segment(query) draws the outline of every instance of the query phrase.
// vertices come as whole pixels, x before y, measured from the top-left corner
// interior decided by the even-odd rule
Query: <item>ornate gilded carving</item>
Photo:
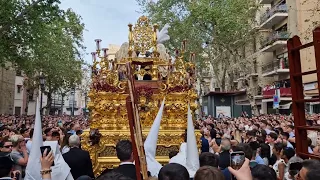
[[[84,132],[82,140],[82,148],[88,150],[94,166],[93,170],[94,170],[95,174],[99,175],[105,168],[113,168],[118,166],[119,161],[116,157],[115,145],[119,140],[126,139],[130,139],[130,132],[127,130],[99,130],[102,135],[98,145],[92,146],[90,145],[89,141],[85,141],[90,137],[88,130]],[[172,151],[179,151],[180,145],[183,141],[182,135],[185,131],[184,129],[182,130],[161,130],[159,134],[158,141],[158,146],[156,152],[156,159],[161,163],[167,163],[169,160],[169,153]],[[144,128],[143,133],[143,139],[146,139],[149,130]],[[200,133],[197,133],[197,139],[200,139],[201,136]],[[199,142],[199,148],[200,146],[200,140]]]
[[[136,77],[135,84],[139,101],[138,105],[143,131],[143,137],[146,138],[149,130],[153,123],[163,98],[166,97],[164,112],[159,133],[158,144],[156,155],[156,159],[161,163],[167,163],[169,160],[169,151],[178,150],[180,145],[183,141],[182,135],[187,127],[187,107],[189,102],[192,111],[196,110],[197,106],[195,102],[197,95],[193,87],[194,71],[194,59],[187,62],[184,61],[183,52],[175,58],[175,62],[171,63],[170,57],[163,45],[156,44],[157,40],[157,25],[152,27],[149,23],[148,17],[142,16],[134,27],[129,24],[129,43],[124,43],[116,54],[117,60],[112,62],[108,60],[107,49],[100,49],[101,40],[96,40],[97,51],[92,54],[93,58],[92,75],[92,85],[89,94],[90,101],[87,106],[90,110],[90,129],[98,129],[101,136],[99,135],[100,140],[92,143],[93,137],[92,133],[88,130],[83,133],[82,144],[84,149],[88,150],[92,159],[94,171],[97,174],[101,173],[105,168],[114,168],[119,162],[115,153],[115,145],[119,140],[126,139],[130,139],[130,133],[129,129],[126,105],[126,98],[128,97],[127,82],[128,75],[125,66],[126,62],[153,62],[153,65],[144,66],[140,65],[133,65],[135,70],[132,75]],[[142,80],[147,75],[152,79]],[[101,50],[103,53],[102,57],[100,54]],[[197,138],[200,138],[199,133]]]
[[[138,20],[134,28],[133,27],[132,41],[134,45],[134,50],[135,52],[139,52],[142,54],[140,55],[145,55],[146,51],[150,50],[151,48],[156,47],[156,40],[154,37],[155,33],[150,23],[149,19],[145,16],[141,16]]]

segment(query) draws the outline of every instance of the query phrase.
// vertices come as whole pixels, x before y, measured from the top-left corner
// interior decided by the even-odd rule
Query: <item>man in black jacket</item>
[[[64,159],[71,169],[71,173],[74,179],[76,179],[81,176],[86,175],[91,176],[89,177],[94,178],[91,159],[88,151],[81,150],[79,147],[80,145],[80,140],[78,136],[74,135],[70,136],[69,141],[70,151],[62,155]]]
[[[10,177],[14,176],[12,177],[19,177],[18,171],[12,171],[14,166],[14,162],[12,160],[10,156],[10,153],[6,152],[0,152],[0,179],[3,180],[10,180],[14,179]]]
[[[134,180],[136,179],[136,168],[135,168],[133,155],[132,144],[129,140],[122,140],[118,142],[116,146],[116,150],[117,156],[120,161],[120,164],[118,168],[114,169],[115,172],[122,174],[127,177],[129,177]]]
[[[120,140],[116,145],[116,150],[117,156],[120,161],[120,163],[119,167],[112,170],[113,169],[107,169],[102,172],[98,179],[101,179],[111,173],[120,174],[131,179],[136,180],[136,169],[134,164],[134,160],[132,147],[132,143],[128,140]]]

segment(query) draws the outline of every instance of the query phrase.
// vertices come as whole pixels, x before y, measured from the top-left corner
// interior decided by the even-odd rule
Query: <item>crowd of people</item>
[[[239,179],[234,170],[230,169],[230,152],[243,151],[248,164],[252,172],[252,179],[275,179],[286,180],[297,179],[296,175],[303,179],[316,179],[320,177],[320,171],[314,170],[312,175],[307,177],[299,170],[307,163],[309,169],[311,166],[316,169],[316,165],[320,165],[317,160],[304,161],[296,155],[295,146],[295,142],[294,117],[285,115],[262,115],[258,117],[253,117],[225,118],[215,119],[209,116],[203,120],[198,120],[196,125],[200,130],[202,134],[201,141],[202,145],[201,149],[202,153],[200,156],[200,163],[204,164],[209,158],[205,156],[213,157],[210,159],[218,159],[215,161],[211,161],[211,165],[220,169],[225,179],[230,179],[233,173]],[[307,135],[308,149],[308,153],[319,155],[320,139],[320,134],[316,131],[308,131]],[[306,117],[308,125],[315,125],[319,124],[319,114],[311,114]]]
[[[196,129],[199,129],[202,135],[200,140],[201,144],[199,159],[200,167],[192,178],[185,166],[178,163],[170,163],[163,166],[160,170],[157,177],[150,177],[150,179],[169,180],[186,180],[190,179],[199,180],[229,180],[233,179],[242,180],[293,180],[297,179],[308,180],[313,180],[320,179],[320,164],[319,160],[304,159],[297,156],[295,148],[296,143],[294,125],[294,117],[285,115],[261,115],[257,117],[249,117],[245,116],[236,118],[224,118],[226,117],[215,118],[208,116],[197,120],[194,125]],[[94,177],[89,153],[81,149],[81,135],[83,130],[88,128],[88,123],[83,116],[78,116],[72,117],[65,115],[61,116],[42,116],[43,138],[44,141],[57,141],[64,160],[71,169],[70,171],[74,179],[119,179],[124,180],[136,179],[136,175],[133,154],[132,145],[129,140],[119,140],[116,146],[117,156],[121,162],[118,168],[111,170],[106,170],[98,177]],[[28,163],[30,151],[31,151],[35,117],[33,116],[12,116],[0,115],[0,179],[23,179],[25,176],[25,169]],[[308,153],[313,154],[320,155],[320,134],[316,131],[308,131]],[[41,174],[43,179],[50,179],[50,168],[53,162],[52,152],[45,152],[41,158]],[[240,166],[236,167],[232,166],[232,154],[235,152],[243,152],[243,161]],[[307,125],[315,125],[320,124],[320,114],[312,114],[307,116]],[[168,156],[173,158],[182,152],[171,152]],[[10,160],[7,159],[9,153]],[[185,139],[186,143],[189,141]]]

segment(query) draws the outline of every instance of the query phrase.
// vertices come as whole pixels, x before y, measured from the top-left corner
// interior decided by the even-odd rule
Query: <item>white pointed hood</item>
[[[195,135],[194,125],[193,123],[192,116],[190,108],[190,105],[188,105],[188,115],[187,139],[187,150],[186,165],[189,172],[191,178],[193,178],[196,172],[199,168],[200,167],[199,160],[199,156],[196,138]]]
[[[24,179],[27,180],[35,180],[42,179],[40,172],[41,168],[40,160],[41,150],[40,152],[40,147],[43,146],[42,128],[40,112],[40,107],[39,98],[37,98],[36,109],[35,123],[34,127],[34,131],[32,139],[32,145],[31,150],[28,161],[26,169],[26,175]]]
[[[152,174],[150,175],[157,177],[159,172],[162,167],[162,165],[158,162],[155,160],[156,152],[158,136],[159,131],[163,113],[164,108],[165,98],[162,102],[161,106],[156,117],[150,130],[146,140],[145,141],[144,146],[146,157],[148,171]]]
[[[26,175],[24,179],[25,180],[41,180],[42,178],[41,174],[40,173],[41,167],[40,158],[41,154],[40,147],[44,145],[49,146],[51,146],[54,156],[54,160],[55,166],[52,167],[51,179],[54,180],[73,180],[73,178],[70,172],[70,168],[64,160],[60,152],[59,147],[57,141],[53,141],[43,142],[42,135],[42,129],[39,103],[39,99],[37,99],[36,116],[34,128],[34,133],[32,139],[32,144],[31,151],[29,157],[28,163],[26,169]]]
[[[190,107],[188,104],[187,124],[187,143],[183,143],[181,144],[179,153],[177,155],[170,159],[169,163],[177,163],[182,165],[187,168],[188,172],[189,172],[190,178],[193,178],[196,172],[199,168],[200,167],[199,162],[199,156],[198,152],[197,143],[195,135],[195,132]]]

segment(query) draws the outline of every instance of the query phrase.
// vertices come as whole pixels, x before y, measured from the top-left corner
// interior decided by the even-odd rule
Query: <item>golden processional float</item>
[[[130,132],[128,120],[128,115],[126,107],[126,99],[129,95],[128,88],[128,77],[126,63],[131,62],[149,63],[152,62],[152,65],[132,65],[135,89],[137,93],[138,107],[142,129],[142,135],[145,140],[156,116],[162,101],[166,96],[165,106],[158,138],[156,154],[156,158],[159,163],[164,164],[169,163],[169,153],[172,151],[179,151],[180,144],[184,141],[183,136],[187,127],[187,115],[188,103],[190,103],[190,107],[193,113],[197,107],[196,101],[197,97],[194,86],[195,84],[195,56],[192,52],[187,63],[184,56],[186,44],[184,40],[182,44],[181,52],[176,51],[176,56],[173,63],[163,44],[157,43],[157,25],[152,26],[149,20],[146,16],[142,16],[138,20],[135,26],[129,24],[129,42],[123,44],[117,53],[114,61],[108,60],[107,49],[100,49],[100,44],[101,40],[96,40],[97,51],[92,54],[93,58],[92,75],[92,85],[89,93],[90,101],[87,105],[91,112],[90,119],[90,130],[83,132],[82,145],[83,149],[88,150],[92,159],[94,174],[99,175],[105,168],[113,168],[119,165],[119,161],[116,155],[115,145],[119,140],[130,139]],[[197,133],[198,139],[201,134]]]

